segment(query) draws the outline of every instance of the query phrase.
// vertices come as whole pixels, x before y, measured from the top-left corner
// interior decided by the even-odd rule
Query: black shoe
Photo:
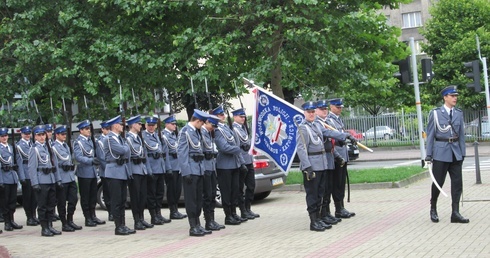
[[[59,215],[55,213],[53,216],[52,221],[54,222],[58,220],[60,220],[60,219]]]
[[[256,218],[259,218],[261,216],[259,214],[252,212],[254,211],[248,210],[248,213]]]
[[[463,217],[459,212],[455,211],[453,211],[451,217],[451,223],[469,223],[469,219]]]
[[[36,226],[39,224],[32,218],[28,218],[26,224],[28,226]]]
[[[97,226],[96,221],[95,223],[92,219],[86,218],[85,221],[85,226],[90,227],[95,227]]]
[[[134,225],[134,229],[137,230],[144,230],[147,228],[140,222],[142,221],[136,221]]]
[[[205,233],[201,231],[196,227],[191,227],[189,231],[189,235],[192,236],[204,236],[205,234]]]
[[[11,224],[14,230],[15,229],[21,229],[24,227],[21,225],[19,225],[14,221],[12,219]]]
[[[242,222],[245,222],[249,220],[246,218],[241,217],[236,214],[234,214],[232,215],[235,220]]]
[[[141,222],[143,225],[144,226],[147,228],[153,228],[154,226],[154,225],[147,222],[143,219],[141,219]]]
[[[233,216],[227,216],[225,219],[225,225],[240,225],[241,223],[241,221],[240,220],[236,220]]]
[[[92,221],[96,223],[97,225],[101,225],[106,224],[106,222],[102,220],[101,220],[95,216],[93,216],[92,219]]]
[[[208,230],[215,231],[219,231],[221,228],[217,226],[213,223],[211,222],[213,221],[207,221],[205,224],[205,229]]]
[[[183,219],[187,217],[188,216],[180,213],[181,212],[176,211],[175,212],[171,212],[170,215],[170,219]]]
[[[214,226],[219,228],[220,229],[225,229],[226,228],[225,225],[222,225],[213,220],[213,221],[210,222],[213,224],[214,224]]]
[[[156,225],[162,225],[165,223],[156,217],[153,217],[151,220],[151,224]]]
[[[320,224],[315,221],[316,222],[310,222],[310,230],[313,231],[321,232],[325,231],[325,228]]]
[[[336,211],[335,213],[335,217],[338,218],[349,218],[351,217],[351,213],[346,210],[345,208],[341,208],[341,210],[340,211]]]
[[[130,234],[134,234],[137,232],[133,229],[131,229],[124,225],[120,226],[122,227]]]
[[[157,218],[164,223],[170,223],[171,221],[171,219],[168,219],[164,217],[161,215],[157,215]]]
[[[114,221],[113,215],[111,214],[109,214],[108,219],[110,221]]]
[[[54,234],[55,235],[61,235],[62,233],[62,232],[57,230],[51,226],[50,227],[49,225],[48,230]]]
[[[82,228],[82,227],[77,225],[72,221],[68,221],[68,222],[67,224],[71,227],[76,230],[81,230]]]
[[[329,218],[331,219],[329,220],[336,221],[338,223],[342,221],[342,220],[341,218],[337,218],[332,215],[332,214],[328,212],[326,216]],[[330,224],[332,224],[331,222]]]
[[[62,231],[65,232],[74,232],[75,230],[75,229],[67,224],[66,224],[62,226]]]
[[[4,229],[6,231],[12,231],[15,229],[11,226],[13,225],[10,223],[5,222]]]
[[[255,216],[254,216],[247,211],[245,211],[241,213],[241,218],[249,219],[251,220],[255,219]]]
[[[119,228],[118,226],[115,230],[115,235],[129,235],[129,232],[125,230],[121,225]]]
[[[55,235],[47,228],[43,228],[45,229],[42,229],[41,234],[42,236],[46,236],[50,237]]]
[[[325,223],[325,224],[336,225],[338,222],[336,218],[330,217],[327,215],[323,217],[322,216],[321,221]]]
[[[319,220],[318,218],[317,223],[326,229],[331,229],[332,227],[332,225],[324,222],[320,219]]]
[[[430,209],[430,217],[431,221],[435,223],[439,222],[439,219],[436,209]]]
[[[205,229],[205,228],[200,225],[197,225],[196,228],[205,234],[212,234],[212,231],[210,230]]]

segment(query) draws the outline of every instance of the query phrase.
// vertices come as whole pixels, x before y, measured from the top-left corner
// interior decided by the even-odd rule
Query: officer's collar
[[[57,139],[56,138],[56,142],[60,143],[62,146],[64,142],[60,141]]]
[[[88,140],[88,137],[85,136],[80,134],[79,136],[86,140]]]
[[[133,132],[129,131],[128,133],[132,135],[136,138],[137,136],[137,134]]]

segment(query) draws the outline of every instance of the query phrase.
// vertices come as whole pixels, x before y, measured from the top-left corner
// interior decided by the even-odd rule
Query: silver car
[[[369,129],[365,132],[363,134],[363,138],[367,140],[368,139],[374,139],[376,132],[376,139],[383,139],[388,140],[393,138],[394,136],[394,129],[393,129],[388,126],[377,126]]]

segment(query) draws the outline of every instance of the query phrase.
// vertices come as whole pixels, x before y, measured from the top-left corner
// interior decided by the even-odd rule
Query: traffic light
[[[411,81],[410,61],[410,56],[409,56],[405,59],[392,62],[392,64],[400,66],[399,67],[399,72],[396,73],[392,76],[394,77],[398,79],[399,79],[402,84],[407,84],[411,82],[412,80]]]
[[[432,69],[433,64],[432,59],[426,58],[422,59],[421,58],[422,70],[422,81],[426,81],[429,82],[433,79],[434,76],[434,72],[433,74]]]
[[[467,86],[469,88],[474,88],[474,91],[478,93],[481,92],[480,75],[480,62],[479,60],[475,60],[473,61],[464,63],[464,66],[471,69],[470,72],[465,73],[465,77],[472,79],[473,81],[472,83],[468,83]]]

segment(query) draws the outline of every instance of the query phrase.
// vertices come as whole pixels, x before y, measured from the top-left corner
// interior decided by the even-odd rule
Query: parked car
[[[388,126],[377,126],[369,129],[365,132],[363,134],[364,139],[368,140],[369,139],[374,139],[374,134],[376,130],[376,139],[384,139],[386,140],[394,138],[395,132],[396,131]]]
[[[254,200],[261,200],[267,198],[270,194],[272,190],[282,187],[285,184],[287,175],[279,169],[275,163],[271,160],[265,156],[261,155],[254,155],[254,160],[253,162],[255,170],[255,180],[256,184],[254,194]],[[100,179],[98,183],[97,202],[101,208],[106,209],[103,197],[102,185]],[[216,195],[217,206],[221,207],[221,196],[218,185],[217,190],[217,197]],[[180,199],[180,203],[184,203],[184,197],[183,190]],[[125,207],[129,207],[130,203],[129,194],[128,195],[128,199]],[[166,203],[166,193],[164,193],[164,203]],[[167,189],[165,186],[165,190]]]
[[[346,129],[345,131],[351,134],[355,139],[359,141],[363,140],[363,136],[362,132],[359,131],[354,129]]]

